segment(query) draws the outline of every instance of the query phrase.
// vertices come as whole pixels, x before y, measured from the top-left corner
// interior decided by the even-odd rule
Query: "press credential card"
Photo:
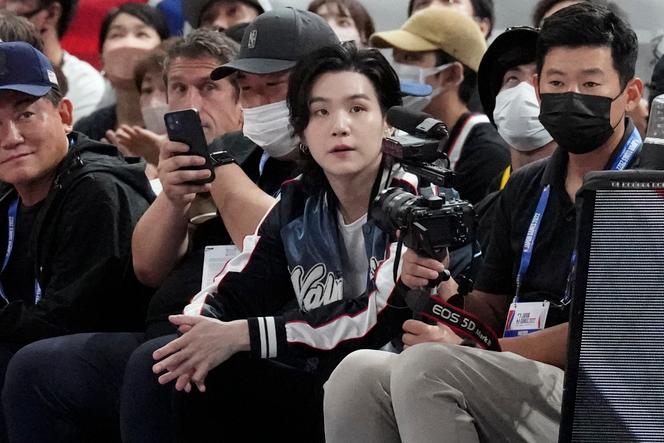
[[[202,277],[201,288],[203,290],[212,284],[214,279],[220,272],[225,265],[229,261],[239,254],[240,250],[235,245],[215,245],[213,246],[206,246],[204,254],[204,260]]]

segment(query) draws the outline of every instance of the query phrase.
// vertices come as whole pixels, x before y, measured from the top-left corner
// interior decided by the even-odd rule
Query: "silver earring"
[[[310,154],[308,146],[305,144],[300,142],[298,147],[299,147],[300,152],[304,155],[308,155]]]

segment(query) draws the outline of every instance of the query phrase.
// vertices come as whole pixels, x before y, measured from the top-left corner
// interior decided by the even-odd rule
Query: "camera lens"
[[[411,207],[418,197],[399,188],[390,188],[382,192],[375,198],[371,208],[371,216],[382,230],[391,233],[406,226]]]

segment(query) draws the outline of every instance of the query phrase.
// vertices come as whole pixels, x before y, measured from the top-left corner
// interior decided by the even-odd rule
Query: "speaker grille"
[[[598,190],[596,194],[588,268],[579,359],[579,367],[574,408],[572,440],[576,442],[664,442],[664,194],[656,190]]]

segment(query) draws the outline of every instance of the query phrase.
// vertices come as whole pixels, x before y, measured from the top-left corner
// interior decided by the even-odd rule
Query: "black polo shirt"
[[[547,320],[547,328],[568,321],[570,307],[560,307],[559,302],[563,298],[571,263],[571,256],[575,245],[576,217],[575,207],[567,193],[565,187],[568,153],[559,147],[548,159],[543,159],[521,168],[512,175],[495,203],[493,226],[482,266],[475,285],[476,289],[489,293],[514,296],[516,289],[516,278],[520,264],[524,241],[543,189],[547,184],[551,185],[549,198],[534,245],[531,262],[526,274],[522,277],[520,301],[524,302],[548,300],[552,301]],[[628,121],[624,137],[617,147],[622,147],[635,127]],[[616,148],[604,169],[609,168],[621,149]],[[632,167],[637,159],[633,159],[628,168]]]

